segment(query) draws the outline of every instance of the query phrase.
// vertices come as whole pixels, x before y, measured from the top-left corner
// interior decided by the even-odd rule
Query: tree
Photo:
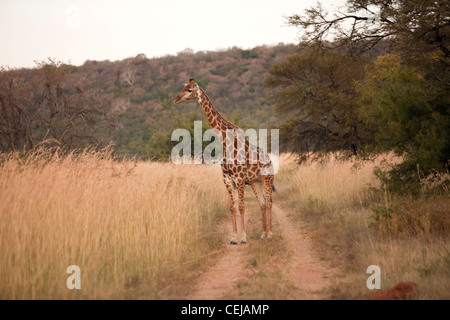
[[[436,93],[436,89],[431,88],[422,74],[414,67],[403,64],[401,58],[397,55],[385,55],[367,66],[364,80],[357,83],[356,88],[361,97],[359,105],[359,115],[373,135],[374,140],[366,146],[366,155],[376,155],[386,152],[392,151],[403,158],[403,162],[392,167],[386,172],[379,172],[394,189],[404,188],[406,184],[411,186],[418,183],[417,169],[422,174],[427,175],[444,171],[450,157],[450,120],[448,108]]]
[[[393,151],[404,158],[404,163],[392,166],[391,172],[384,176],[386,182],[403,181],[407,184],[417,183],[417,166],[427,174],[432,172],[445,170],[450,160],[450,71],[450,2],[445,0],[349,0],[344,8],[331,15],[324,11],[320,4],[305,11],[305,15],[293,15],[288,18],[288,23],[303,30],[302,48],[314,47],[326,52],[332,52],[347,55],[349,61],[359,61],[359,57],[367,55],[374,57],[384,54],[391,54],[370,65],[362,78],[353,78],[354,82],[347,87],[355,93],[346,95],[348,106],[360,105],[352,113],[353,124],[361,122],[363,149],[362,156],[375,156],[387,151]],[[305,84],[309,83],[308,78],[303,78],[300,85],[291,86],[291,91],[281,92],[278,102],[298,96],[297,102],[302,101]],[[310,116],[310,123],[319,122],[328,117],[330,112],[322,107],[323,102],[315,101],[315,107],[319,112]],[[337,104],[331,109],[340,114],[344,109]],[[294,129],[289,134],[294,142],[299,137]],[[314,86],[310,93],[324,93],[319,90],[320,86]],[[329,136],[322,134],[317,136],[332,141]],[[331,145],[324,145],[330,151],[334,151]],[[340,84],[339,92],[345,89],[345,85]],[[293,64],[289,69],[296,70],[297,66]],[[314,107],[310,106],[306,109],[311,111]],[[301,121],[302,117],[297,117],[296,121]],[[300,139],[308,138],[304,134]],[[319,59],[316,64],[321,65]],[[309,142],[299,141],[304,144]]]
[[[72,73],[75,67],[50,60],[38,64],[31,75],[19,70],[8,70],[2,69],[0,73],[0,132],[0,150],[6,152],[11,151],[32,149],[40,145],[49,146],[57,146],[67,151],[92,145],[98,145],[104,130],[116,128],[117,124],[117,117],[109,99],[105,99],[101,91],[93,89],[83,89],[80,83],[83,79],[77,79]]]
[[[324,47],[338,49],[344,49],[353,54],[370,51],[379,54],[381,49],[385,53],[399,54],[404,63],[412,65],[421,70],[424,76],[444,91],[436,94],[448,95],[450,83],[450,25],[450,2],[446,0],[349,0],[344,8],[331,17],[319,4],[315,7],[306,10],[305,15],[293,15],[287,18],[290,25],[300,28],[303,32],[303,40],[305,44],[314,44]]]
[[[404,55],[409,56],[438,51],[439,61],[445,65],[449,66],[450,48],[450,5],[447,0],[349,0],[345,7],[332,16],[325,12],[320,4],[305,11],[305,15],[293,15],[288,18],[288,24],[299,27],[305,31],[303,38],[306,43],[315,42],[323,43],[328,40],[333,41],[336,47],[346,45],[356,48],[355,44],[360,44],[359,49],[368,50],[379,44],[382,39],[391,41]],[[420,49],[419,51],[410,49]]]
[[[29,91],[24,89],[27,85],[23,76],[18,75],[12,71],[2,67],[0,70],[0,151],[13,151],[25,145],[34,147],[34,141],[31,136],[31,123],[26,106],[28,100],[32,98]]]
[[[290,55],[286,59],[271,68],[265,83],[272,91],[271,97],[275,100],[278,113],[284,115],[286,120],[281,126],[281,145],[284,150],[294,152],[301,156],[300,160],[306,160],[310,155],[319,158],[330,152],[339,153],[339,157],[346,157],[350,155],[356,155],[360,152],[371,137],[366,134],[364,123],[358,118],[358,110],[356,102],[357,94],[354,87],[354,81],[364,78],[364,66],[368,59],[366,56],[351,57],[347,54],[336,51],[329,51],[311,46],[301,51]]]

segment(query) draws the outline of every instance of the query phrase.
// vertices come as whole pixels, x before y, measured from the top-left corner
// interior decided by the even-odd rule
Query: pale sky
[[[265,44],[274,45],[281,42],[288,43],[297,43],[299,36],[297,28],[286,26],[286,16],[302,13],[304,9],[316,4],[317,0],[228,0],[224,1],[206,0],[180,1],[176,0],[0,0],[0,66],[21,67],[33,67],[35,60],[43,60],[49,57],[81,66],[86,60],[109,60],[113,61],[135,56],[143,52],[148,58],[174,54],[189,47],[195,51],[225,49],[235,46],[246,49]],[[344,4],[346,0],[320,0],[323,5],[331,12]]]

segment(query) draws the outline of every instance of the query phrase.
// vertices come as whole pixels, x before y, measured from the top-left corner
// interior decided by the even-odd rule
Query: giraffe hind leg
[[[261,239],[265,238],[267,235],[266,214],[266,209],[265,198],[264,196],[262,182],[260,185],[260,190],[258,190],[258,187],[256,183],[251,183],[250,185],[257,199],[260,206],[262,221],[262,227],[263,231],[261,237]]]
[[[266,212],[268,221],[268,229],[267,238],[271,238],[272,236],[272,215],[271,217],[272,209],[272,196],[273,188],[274,176],[272,175],[266,175],[261,177],[263,186],[265,201],[266,199]]]

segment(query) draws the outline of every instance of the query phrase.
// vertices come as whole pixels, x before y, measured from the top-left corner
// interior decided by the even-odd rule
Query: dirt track
[[[276,229],[281,231],[282,236],[286,241],[287,249],[290,253],[289,261],[285,264],[281,264],[281,273],[283,278],[291,283],[294,291],[291,295],[297,299],[323,299],[323,289],[329,286],[331,270],[327,270],[316,257],[313,251],[312,243],[306,232],[292,223],[287,209],[285,209],[279,204],[274,203],[273,212],[273,222]],[[226,294],[233,290],[238,283],[244,280],[252,274],[246,258],[246,245],[228,245],[220,255],[218,261],[203,273],[193,295],[188,299],[198,300],[203,299],[218,300],[223,299]],[[231,221],[224,221],[221,225],[222,228],[231,229]],[[228,232],[226,236],[230,236]]]

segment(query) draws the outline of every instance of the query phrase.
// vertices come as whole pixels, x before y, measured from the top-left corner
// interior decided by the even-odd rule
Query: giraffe
[[[261,239],[272,237],[272,225],[271,221],[272,205],[272,192],[275,191],[274,185],[274,174],[272,162],[267,154],[260,148],[252,144],[246,139],[240,128],[227,120],[215,109],[212,102],[203,89],[201,89],[192,77],[184,86],[182,90],[174,101],[175,105],[187,100],[196,99],[201,106],[211,127],[221,134],[223,146],[223,150],[227,150],[227,146],[232,146],[231,154],[233,155],[232,160],[226,159],[224,151],[224,158],[221,164],[223,181],[229,194],[230,208],[232,219],[233,234],[229,244],[233,245],[237,244],[237,234],[236,207],[234,190],[237,189],[238,197],[238,206],[241,222],[241,235],[240,244],[244,244],[247,242],[246,238],[244,214],[245,214],[244,193],[245,185],[250,185],[257,198],[261,210],[262,224],[262,232]],[[236,133],[233,135],[229,134],[230,130]]]

